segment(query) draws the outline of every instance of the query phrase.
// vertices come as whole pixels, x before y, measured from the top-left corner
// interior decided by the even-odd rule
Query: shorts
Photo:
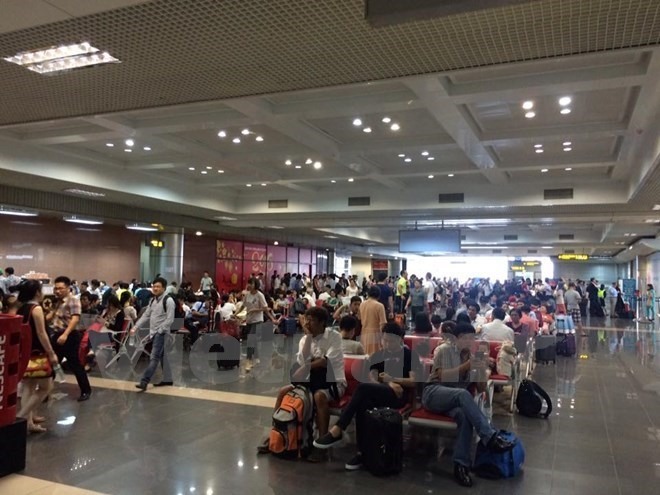
[[[580,309],[572,309],[568,311],[571,317],[572,317],[573,321],[576,326],[580,324],[581,324],[581,316]]]
[[[344,395],[346,391],[347,386],[343,383],[337,383],[337,389],[339,396],[337,400],[341,399]],[[335,400],[335,398],[333,397],[330,389],[319,389],[318,392],[321,392],[325,395],[329,402],[331,402]]]

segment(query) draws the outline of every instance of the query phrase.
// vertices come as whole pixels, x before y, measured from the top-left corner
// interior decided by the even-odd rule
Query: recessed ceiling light
[[[261,136],[258,136],[254,139],[258,142],[263,142],[264,140],[265,139]]]
[[[34,217],[39,215],[36,211],[8,207],[0,205],[0,214],[5,215],[25,217]]]
[[[572,103],[572,98],[568,96],[564,96],[559,99],[559,104],[562,106],[566,106]]]
[[[561,114],[566,115],[571,113],[571,109],[569,108],[563,108],[560,112]]]
[[[565,142],[564,141],[562,145],[565,146],[572,146],[572,142],[568,141]]]
[[[114,144],[112,143],[106,143],[107,148],[108,147],[112,147],[110,148],[114,147]]]
[[[279,243],[278,241],[274,241],[274,243],[272,243],[276,246],[280,244]]]
[[[656,223],[659,221],[656,219],[647,219],[646,218],[645,223]]]
[[[572,171],[572,168],[571,167],[567,167],[566,169],[565,167],[565,171]]]
[[[246,184],[246,187],[252,187],[252,184]]]
[[[413,162],[412,161],[412,159],[410,158],[406,158],[403,160],[407,163]]]
[[[355,118],[353,121],[353,125],[357,127],[362,126],[362,120],[359,118]]]
[[[152,149],[151,147],[147,146],[146,146],[142,149],[145,151],[151,151]]]
[[[241,139],[238,137],[235,138],[231,141],[236,144],[240,144],[241,143]]]
[[[399,154],[398,157],[403,158],[407,157],[406,156],[405,154]]]
[[[263,187],[266,187],[268,185],[265,183],[261,183],[262,188]]]
[[[563,151],[567,152],[572,151],[572,148],[570,147],[565,147],[564,146]]]
[[[203,232],[201,231],[196,231],[195,235],[198,236],[202,236],[203,234]]]
[[[423,156],[428,156],[429,154],[429,152],[428,151],[424,151],[420,154]]]
[[[205,175],[209,173],[205,170],[204,170],[200,172],[202,173],[200,174],[204,174]]]
[[[195,169],[195,167],[189,167],[190,172],[191,171],[194,171]]]
[[[331,183],[335,184],[336,182],[336,180],[331,180]]]
[[[63,217],[64,221],[72,223],[76,223],[86,225],[101,225],[104,223],[103,220],[97,219],[87,218],[83,218],[73,215],[75,216],[67,216]]]
[[[73,188],[68,188],[70,189],[65,189],[62,191],[72,194],[88,197],[104,197],[107,195],[104,193],[97,192]]]
[[[454,177],[455,174],[448,174],[448,177]]]
[[[393,123],[390,127],[391,130],[395,132],[400,130],[400,125],[397,123]]]
[[[526,101],[522,104],[522,108],[525,110],[531,110],[534,106],[534,102],[532,101]]]
[[[547,173],[548,171],[548,169],[546,168],[542,169],[541,170],[542,173]]]
[[[635,233],[631,233],[631,237],[634,237],[638,235]]]
[[[226,131],[222,130],[218,132],[218,137],[223,138],[225,138],[227,135]]]
[[[430,156],[426,159],[429,161],[434,161],[435,159],[435,157]]]
[[[286,160],[285,163],[286,166],[290,166],[292,165],[292,161],[290,160]]]
[[[653,211],[657,211],[660,210],[660,204],[656,204],[652,209]]]
[[[127,153],[131,153],[132,151],[131,149],[127,148],[123,150]]]
[[[243,129],[241,132],[242,135],[246,136],[250,134],[250,130],[246,128],[247,129]]]
[[[308,158],[305,163],[305,164],[309,165],[313,163],[313,160],[310,158]]]
[[[365,127],[363,130],[363,132],[367,133],[371,133],[372,131],[371,127]]]
[[[210,166],[206,166],[207,171],[208,170],[212,170],[212,167]]]
[[[544,153],[544,150],[541,148],[537,149],[534,151],[539,154]]]
[[[224,172],[224,170],[218,170],[217,172],[221,174],[225,173]]]
[[[536,115],[537,114],[533,111],[530,111],[525,114],[526,119],[527,118],[530,119],[535,117]]]
[[[88,66],[110,63],[119,63],[120,61],[106,52],[102,52],[97,48],[92,46],[86,42],[77,44],[65,45],[27,52],[21,52],[11,57],[3,58],[8,62],[16,64],[34,72],[41,74],[46,74],[54,72],[70,70]]]
[[[126,146],[131,147],[133,147],[135,143],[136,142],[132,139],[126,139],[125,142]]]
[[[296,164],[295,169],[300,169],[303,167],[301,165],[297,165]]]
[[[350,178],[349,177],[348,182],[354,182],[354,178]]]
[[[430,179],[434,179],[434,175],[429,175],[428,178]]]
[[[384,117],[382,120],[383,123],[388,124],[390,123],[392,119],[389,117]]]
[[[535,144],[534,146],[536,149],[544,147],[543,146],[543,144]]]
[[[322,162],[318,161],[315,161],[313,165],[314,169],[318,170],[322,168]]]

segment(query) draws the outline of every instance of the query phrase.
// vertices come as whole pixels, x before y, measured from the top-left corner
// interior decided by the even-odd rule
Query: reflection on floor
[[[134,392],[132,382],[94,380],[95,389],[91,400],[81,404],[72,400],[78,390],[71,384],[61,385],[47,409],[49,433],[28,438],[28,465],[25,476],[108,494],[308,494],[378,493],[403,495],[455,493],[460,490],[451,478],[451,461],[446,454],[439,460],[425,449],[407,453],[404,472],[398,477],[378,479],[365,472],[344,473],[343,462],[352,454],[351,446],[335,449],[330,462],[324,465],[290,462],[256,455],[255,447],[270,426],[270,404],[279,384],[236,372],[215,372],[236,374],[230,384],[203,384],[184,371],[177,382],[187,388],[153,389],[141,394]],[[556,407],[549,421],[528,419],[496,409],[495,426],[516,431],[526,446],[527,458],[523,476],[500,482],[477,479],[470,493],[494,495],[657,494],[660,471],[660,371],[656,357],[660,348],[654,326],[635,324],[629,321],[586,321],[588,336],[578,338],[578,358],[559,358],[556,365],[537,366],[533,377],[551,394]],[[0,493],[15,495],[34,493],[78,493],[73,491],[40,491],[49,485],[23,488],[17,476],[0,479]]]

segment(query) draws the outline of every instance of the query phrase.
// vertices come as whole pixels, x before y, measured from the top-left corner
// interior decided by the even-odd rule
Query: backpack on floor
[[[521,415],[537,418],[540,417],[546,419],[549,417],[552,411],[552,403],[551,399],[545,390],[533,381],[527,379],[523,379],[520,385],[517,393],[516,404],[518,411]],[[541,413],[544,400],[547,406],[545,413]]]
[[[272,427],[269,437],[269,450],[271,454],[288,459],[296,459],[306,457],[311,452],[313,437],[313,397],[309,390],[300,386],[296,386],[285,395],[279,408],[272,415]]]
[[[398,411],[388,408],[378,408],[365,411],[364,426],[365,450],[362,454],[365,467],[372,474],[376,476],[383,476],[401,473],[403,465],[403,420],[401,415]]]
[[[513,449],[502,453],[495,453],[490,450],[480,442],[477,448],[473,470],[478,476],[489,479],[498,479],[515,477],[521,471],[525,458],[525,452],[521,442],[514,433],[502,430],[498,433],[508,441],[514,443]]]
[[[558,334],[557,339],[556,354],[561,356],[570,357],[574,356],[576,353],[576,339],[574,334],[563,334],[565,335]]]

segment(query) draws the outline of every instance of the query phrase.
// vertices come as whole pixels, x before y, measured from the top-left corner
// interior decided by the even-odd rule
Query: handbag
[[[30,357],[26,370],[22,378],[47,378],[53,375],[53,369],[47,354],[35,354]]]

